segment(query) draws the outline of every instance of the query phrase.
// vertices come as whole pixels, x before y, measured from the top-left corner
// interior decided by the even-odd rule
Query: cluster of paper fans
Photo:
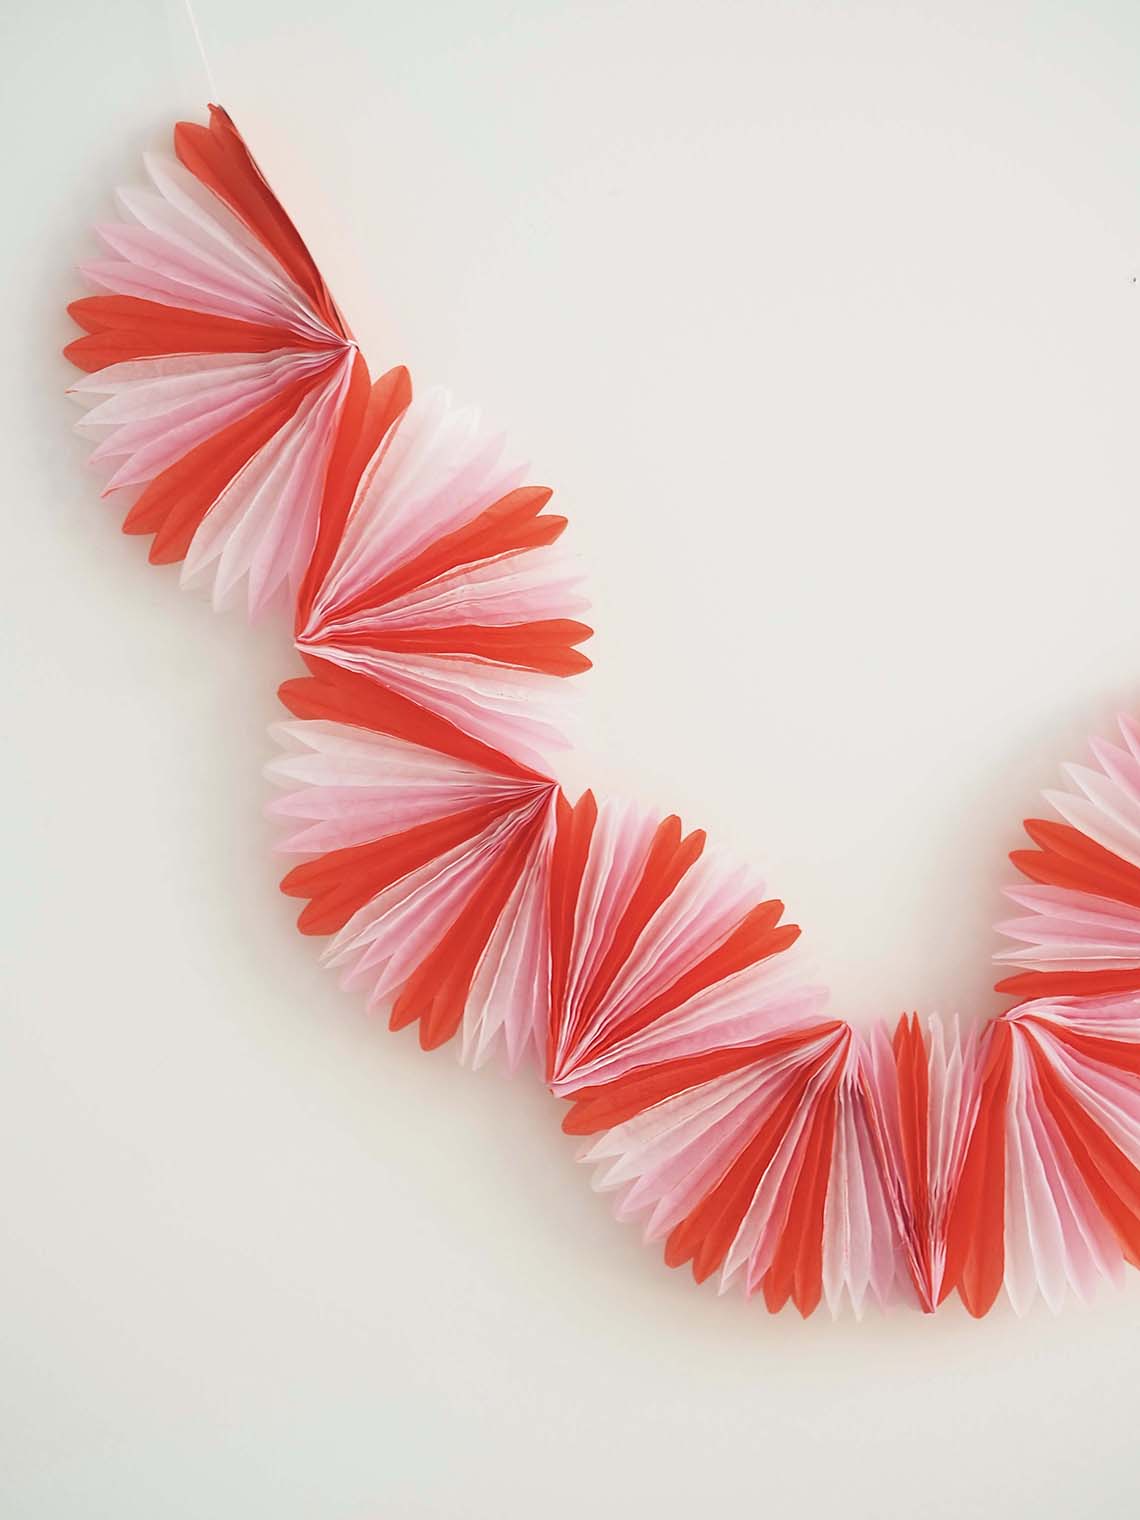
[[[415,395],[402,367],[373,380],[313,260],[224,111],[211,107],[210,126],[178,125],[174,158],[147,159],[149,186],[119,192],[122,219],[98,229],[109,255],[81,266],[99,292],[70,307],[84,333],[66,352],[87,375],[74,388],[111,491],[131,491],[125,531],[150,535],[152,562],[181,562],[183,580],[209,585],[218,604],[244,594],[251,613],[288,599],[306,672],[282,686],[281,756],[271,766],[294,865],[282,889],[302,900],[301,931],[329,938],[325,958],[428,1049],[454,1040],[465,1059],[537,1066],[623,1217],[639,1216],[669,1263],[761,1293],[768,1307],[910,1302],[930,1311],[955,1290],[973,1315],[985,1313],[1003,1286],[1019,1311],[1039,1294],[1051,1307],[1140,1261],[1140,727],[1124,720],[1121,744],[1094,744],[1096,769],[1072,768],[1073,790],[1048,798],[1063,821],[1027,824],[1035,848],[1013,857],[1030,884],[1012,893],[1025,915],[1005,924],[1016,1007],[966,1035],[933,1019],[863,1032],[825,1014],[822,990],[801,984],[789,951],[799,932],[751,873],[726,866],[676,819],[586,794],[571,803],[551,774],[564,678],[584,669],[582,601],[547,490],[529,486],[500,438],[438,391]]]

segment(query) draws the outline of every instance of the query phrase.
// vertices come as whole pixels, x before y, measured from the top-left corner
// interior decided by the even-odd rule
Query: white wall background
[[[1140,16],[1126,1],[918,4],[535,0],[199,0],[198,15],[217,86],[308,239],[371,357],[483,402],[555,486],[593,573],[598,634],[573,780],[645,794],[769,866],[835,991],[836,1008],[858,1020],[918,1007],[986,1017],[1005,851],[1060,761],[1137,697]],[[383,1033],[321,971],[278,894],[259,774],[277,681],[292,670],[283,628],[215,618],[119,534],[68,430],[65,299],[80,292],[70,269],[117,181],[209,94],[183,13],[151,0],[9,0],[1,23],[6,159],[3,370],[9,963],[0,1057],[0,1513],[12,1520],[656,1516],[1126,1516],[1136,1513],[1140,1284],[1059,1318],[873,1316],[863,1324],[767,1316],[669,1273],[585,1186],[551,1100]]]

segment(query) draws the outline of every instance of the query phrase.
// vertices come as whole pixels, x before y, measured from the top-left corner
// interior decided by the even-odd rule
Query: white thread
[[[184,0],[185,9],[207,79],[211,101],[216,103],[218,99],[217,87],[206,51],[196,15],[191,0]]]

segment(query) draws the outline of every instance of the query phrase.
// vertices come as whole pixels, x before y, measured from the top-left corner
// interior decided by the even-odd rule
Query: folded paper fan
[[[678,1059],[637,1078],[616,1082],[613,1090],[587,1091],[575,1105],[565,1127],[588,1135],[609,1124],[582,1159],[602,1166],[596,1185],[620,1191],[618,1211],[623,1218],[644,1212],[647,1240],[665,1239],[665,1260],[674,1267],[689,1262],[698,1282],[718,1272],[722,1289],[739,1277],[749,1295],[761,1287],[768,1308],[778,1309],[791,1297],[804,1315],[815,1309],[823,1290],[825,1216],[839,1092],[852,1032],[846,1025],[836,1022],[815,1024],[699,1058]]]
[[[1045,796],[1065,822],[1032,819],[1024,825],[1037,850],[1016,852],[1011,859],[1034,885],[1008,890],[1010,898],[1028,911],[1027,916],[1006,921],[997,927],[1020,945],[999,954],[999,960],[1025,969],[1000,983],[998,989],[1024,997],[1091,995],[1140,990],[1140,724],[1125,716],[1118,720],[1125,747],[1094,738],[1091,746],[1097,767],[1069,766],[1065,770],[1076,791],[1051,791]]]
[[[104,293],[76,301],[68,310],[88,334],[68,346],[67,355],[88,374],[71,392],[87,409],[81,428],[98,440],[92,460],[111,469],[105,492],[135,491],[124,531],[154,535],[150,555],[154,563],[184,562],[183,579],[207,581],[220,604],[245,580],[251,616],[286,586],[295,597],[315,541],[318,513],[331,452],[346,413],[362,404],[368,381],[364,363],[304,245],[224,112],[213,107],[209,129],[183,123],[175,131],[176,158],[148,157],[149,187],[119,192],[123,220],[98,229],[112,257],[87,261],[81,269]]]
[[[101,230],[110,256],[83,266],[100,292],[70,308],[85,333],[66,352],[87,375],[74,388],[110,492],[132,492],[125,529],[153,535],[152,560],[184,562],[183,579],[209,583],[219,604],[244,583],[251,614],[287,596],[294,644],[307,669],[279,689],[288,712],[270,768],[283,851],[296,859],[281,887],[303,902],[298,927],[328,941],[323,956],[399,1029],[414,1026],[425,1049],[451,1043],[465,1061],[531,1065],[565,1106],[563,1122],[623,1217],[637,1217],[670,1264],[802,1312],[904,1302],[931,1313],[952,1293],[977,1317],[1004,1293],[1019,1313],[1039,1298],[1051,1308],[1140,1262],[1140,723],[1121,719],[1122,744],[1093,743],[1095,766],[1069,769],[1073,789],[1048,794],[1061,820],[1028,822],[1033,848],[1012,856],[1028,883],[1010,891],[1022,914],[1000,926],[1014,945],[998,958],[1016,970],[999,986],[1023,1001],[977,1029],[911,1015],[862,1033],[827,1013],[825,992],[804,979],[793,946],[800,932],[751,871],[731,866],[674,815],[585,793],[572,804],[550,770],[549,755],[563,743],[562,679],[588,667],[578,570],[561,548],[565,522],[474,410],[456,408],[442,390],[414,396],[407,369],[391,367],[374,382],[309,253],[224,111],[212,106],[209,126],[178,125],[174,159],[148,159],[149,188],[121,192],[122,220]]]
[[[1005,1033],[1009,1081],[1004,1130],[1005,1214],[1003,1237],[1003,1282],[1015,1309],[1023,1313],[1038,1292],[1049,1307],[1057,1310],[1068,1292],[1087,1301],[1101,1278],[1118,1278],[1125,1262],[1140,1266],[1140,1007],[1134,999],[1098,998],[1032,1002],[1017,1008],[996,1028]]]
[[[310,857],[290,871],[281,885],[286,894],[308,899],[298,923],[304,933],[332,936],[325,961],[346,968],[345,984],[365,986],[370,1005],[389,1005],[393,1030],[417,1023],[424,1049],[442,1045],[463,1029],[463,1054],[480,1064],[501,1036],[511,1067],[540,1042],[547,1013],[541,994],[549,961],[546,901],[556,784],[463,737],[407,700],[330,666],[324,675],[287,683],[281,694],[288,707],[308,720],[280,726],[278,736],[289,752],[269,766],[270,778],[289,789],[272,810],[293,824],[281,848]]]
[[[587,669],[590,661],[574,647],[592,631],[569,615],[584,608],[579,572],[557,544],[567,520],[544,511],[550,491],[522,485],[524,470],[505,457],[503,439],[488,435],[474,410],[455,409],[444,391],[435,390],[414,401],[394,420],[386,407],[371,414],[353,466],[341,484],[343,500],[329,506],[329,520],[342,523],[339,539],[306,587],[299,606],[297,648],[360,673],[449,719],[465,731],[540,765],[548,749],[564,745],[557,705],[561,677]]]
[[[948,1233],[970,1138],[974,1132],[981,1084],[977,1039],[972,1033],[962,1041],[956,1023],[948,1036],[940,1019],[932,1018],[925,1033],[915,1017],[901,1019],[891,1040],[884,1026],[877,1026],[864,1037],[859,1056],[858,1090],[866,1109],[866,1126],[878,1164],[902,1261],[920,1306],[930,1313],[959,1282],[955,1272],[947,1273]]]
[[[682,1060],[695,1061],[729,1046],[746,1046],[772,1030],[810,1018],[824,999],[823,989],[801,987],[783,954],[800,935],[796,925],[781,925],[783,903],[762,900],[762,888],[749,872],[732,872],[706,852],[704,833],[684,834],[678,817],[659,819],[642,808],[597,801],[588,791],[574,808],[560,798],[551,879],[551,1019],[546,1076],[556,1094],[566,1096]]]

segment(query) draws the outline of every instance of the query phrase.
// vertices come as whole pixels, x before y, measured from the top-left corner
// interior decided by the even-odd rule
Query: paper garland
[[[1121,719],[1121,745],[1093,741],[1094,766],[1069,769],[1073,790],[1047,795],[1060,820],[1026,823],[1033,847],[1012,857],[1029,884],[1009,892],[1023,914],[999,926],[1013,942],[1001,988],[1022,1001],[975,1031],[912,1017],[864,1032],[826,1014],[826,992],[802,983],[791,950],[799,931],[751,873],[731,867],[676,819],[586,793],[572,804],[553,775],[565,678],[588,667],[578,574],[559,544],[565,522],[473,410],[457,409],[441,390],[415,395],[402,367],[373,378],[309,253],[224,110],[211,106],[209,126],[178,124],[173,157],[147,158],[148,187],[119,192],[122,220],[98,229],[110,256],[80,266],[99,292],[69,307],[84,332],[65,352],[88,375],[73,388],[111,493],[129,493],[124,531],[151,535],[151,561],[182,564],[182,582],[208,586],[217,605],[243,594],[251,616],[287,601],[307,673],[283,684],[279,756],[269,765],[286,851],[299,857],[281,887],[304,902],[298,927],[328,940],[324,956],[399,1028],[414,1025],[425,1050],[454,1041],[464,1061],[530,1065],[568,1106],[564,1122],[623,1218],[637,1217],[668,1263],[760,1295],[769,1309],[907,1302],[929,1312],[955,1291],[972,1315],[985,1314],[1003,1288],[1019,1313],[1039,1296],[1053,1309],[1140,1262],[1140,724]]]

